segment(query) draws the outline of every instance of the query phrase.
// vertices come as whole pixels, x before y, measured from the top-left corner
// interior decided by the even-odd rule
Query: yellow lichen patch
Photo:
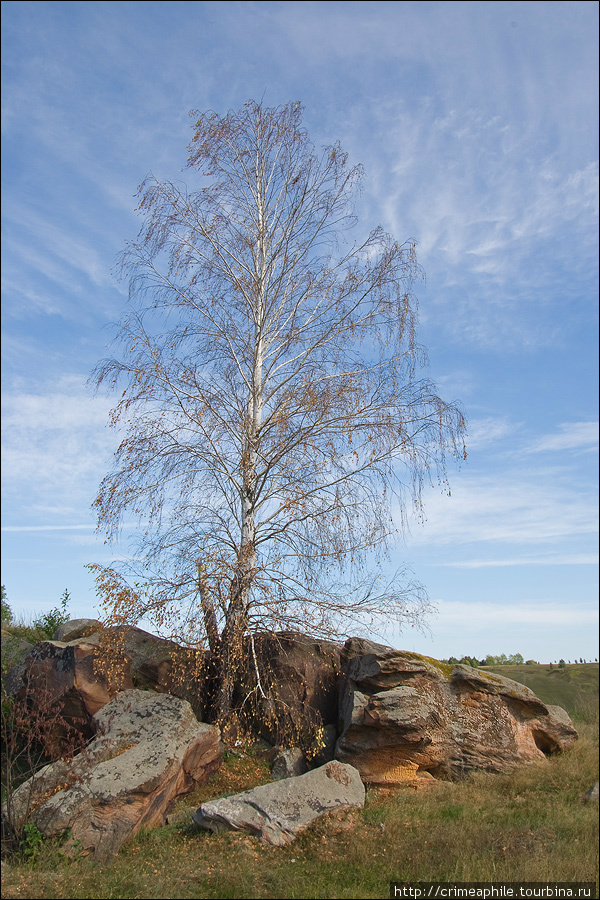
[[[454,668],[454,665],[442,662],[436,659],[416,653],[417,652],[402,651],[402,655],[418,661],[422,661],[426,665],[432,667],[445,677],[449,678]]]
[[[137,742],[132,742],[124,745],[112,752],[106,761],[111,760],[121,755],[137,745]]]
[[[392,785],[404,783],[415,779],[419,768],[418,764],[407,760],[398,761],[391,759],[387,752],[369,754],[368,760],[361,761],[360,770],[362,779],[365,783],[372,784]]]
[[[37,809],[44,804],[55,795],[61,791],[68,789],[72,786],[72,782],[66,781],[57,784],[47,790],[32,801],[29,810],[30,815]]]

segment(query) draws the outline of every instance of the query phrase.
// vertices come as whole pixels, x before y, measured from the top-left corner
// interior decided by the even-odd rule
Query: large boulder
[[[55,739],[57,743],[71,727],[88,738],[94,734],[93,715],[114,697],[121,687],[132,688],[133,684],[130,677],[118,681],[96,670],[95,663],[98,651],[97,644],[82,640],[69,643],[54,641],[43,641],[33,646],[25,658],[17,665],[9,669],[4,681],[7,695],[27,705],[32,715],[44,718],[54,717]]]
[[[103,861],[113,855],[128,838],[143,826],[149,828],[164,824],[169,810],[177,799],[207,779],[220,765],[223,751],[217,727],[198,722],[188,702],[175,697],[136,690],[127,690],[120,693],[93,716],[97,734],[87,748],[70,762],[59,760],[47,766],[18,788],[12,798],[13,821],[19,828],[29,819],[47,836],[58,836],[70,830],[69,845],[76,844],[81,851]]]
[[[496,674],[462,665],[447,665],[414,653],[400,651],[359,638],[352,638],[346,642],[342,659],[343,672],[340,700],[340,735],[336,747],[336,758],[356,766],[365,782],[373,784],[394,784],[426,772],[441,778],[456,778],[474,769],[505,773],[519,764],[543,759],[547,754],[566,749],[576,740],[577,734],[566,712],[560,708],[547,706],[527,687]]]
[[[303,775],[266,784],[234,796],[223,798],[203,804],[192,817],[199,826],[215,832],[226,830],[246,831],[258,837],[262,842],[280,846],[290,843],[302,831],[318,818],[331,811],[354,807],[363,807],[365,799],[365,789],[357,769],[334,760]]]
[[[175,643],[158,637],[136,627],[120,626],[105,628],[96,620],[72,620],[59,627],[56,640],[39,642],[5,677],[5,689],[10,696],[27,701],[33,710],[59,704],[64,719],[88,736],[93,733],[91,718],[120,691],[135,688],[171,693],[191,701],[198,718],[203,718],[201,685],[193,678],[187,652]]]
[[[67,621],[59,626],[56,631],[53,639],[60,642],[71,642],[81,638],[88,637],[98,634],[103,630],[103,625],[99,620],[87,618],[80,618]]]
[[[257,698],[254,706],[246,704],[246,724],[264,739],[277,746],[298,745],[312,757],[321,753],[323,763],[334,756],[332,742],[326,739],[332,728],[337,729],[340,664],[342,644],[313,638],[297,632],[261,633],[248,640],[245,649],[245,665],[235,698],[241,703],[248,695]],[[260,689],[256,690],[256,671],[261,678]],[[332,751],[327,754],[329,745]]]

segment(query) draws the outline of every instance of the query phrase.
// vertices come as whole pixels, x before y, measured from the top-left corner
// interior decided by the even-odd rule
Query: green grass
[[[270,779],[266,757],[259,751],[228,757],[209,783],[181,801],[168,825],[136,836],[109,864],[97,865],[91,859],[66,860],[55,845],[44,845],[34,862],[3,865],[2,890],[3,898],[187,898],[381,898],[389,896],[389,881],[598,881],[598,836],[597,805],[581,803],[582,794],[598,779],[598,725],[578,719],[580,738],[570,752],[521,768],[509,777],[480,773],[460,783],[431,781],[427,787],[368,791],[365,808],[321,819],[288,847],[272,848],[245,834],[203,832],[190,825],[190,812],[206,799],[242,790]],[[579,683],[580,673],[570,672],[557,676],[535,673],[548,681],[547,703],[577,697],[565,692],[565,685],[577,686],[580,704],[594,699],[594,683]]]
[[[599,667],[597,663],[573,664],[562,667],[543,665],[503,665],[489,670],[526,685],[546,704],[562,706],[573,717],[585,720],[594,720],[597,713],[599,686]]]

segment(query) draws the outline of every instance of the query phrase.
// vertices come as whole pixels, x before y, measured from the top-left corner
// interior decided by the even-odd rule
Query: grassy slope
[[[530,687],[542,701],[548,704],[562,706],[572,716],[587,719],[593,718],[593,706],[597,708],[599,688],[599,665],[594,663],[567,665],[561,668],[547,665],[526,665],[512,666],[506,665],[488,669]]]
[[[171,824],[135,838],[109,864],[97,866],[85,858],[69,864],[54,847],[44,847],[36,865],[3,865],[3,898],[264,898],[376,898],[389,896],[389,881],[598,881],[597,808],[581,802],[581,796],[597,778],[597,726],[577,720],[581,738],[569,753],[521,769],[509,777],[479,774],[460,784],[434,782],[426,789],[369,790],[365,809],[323,819],[287,848],[271,848],[246,835],[201,832],[188,824],[190,812],[209,797],[232,793],[269,779],[268,767],[262,755],[250,752],[242,758],[229,757],[212,781],[181,802]],[[541,665],[534,677],[543,679],[546,702],[578,703],[587,718],[597,692],[598,676],[571,667],[552,676]],[[515,667],[502,667],[502,673],[516,678]]]

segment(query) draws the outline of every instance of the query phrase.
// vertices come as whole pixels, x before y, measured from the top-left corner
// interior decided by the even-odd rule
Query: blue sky
[[[518,652],[541,661],[597,657],[598,284],[598,7],[595,2],[6,2],[2,4],[2,178],[3,184],[2,291],[2,576],[13,610],[28,617],[50,609],[68,588],[74,617],[96,614],[96,598],[86,562],[108,563],[116,554],[95,535],[91,503],[118,439],[106,426],[110,399],[91,396],[85,381],[109,339],[107,324],[120,316],[127,289],[115,276],[115,257],[138,230],[134,193],[146,174],[183,180],[191,109],[226,111],[254,98],[272,106],[298,100],[305,106],[305,125],[317,147],[338,140],[366,173],[356,212],[365,231],[380,224],[402,241],[414,237],[427,279],[420,287],[420,339],[430,353],[430,372],[445,400],[461,400],[469,419],[468,462],[450,473],[451,497],[432,489],[426,494],[426,523],[414,522],[390,563],[408,565],[439,609],[425,633],[410,629],[386,635],[394,645],[438,657]]]

